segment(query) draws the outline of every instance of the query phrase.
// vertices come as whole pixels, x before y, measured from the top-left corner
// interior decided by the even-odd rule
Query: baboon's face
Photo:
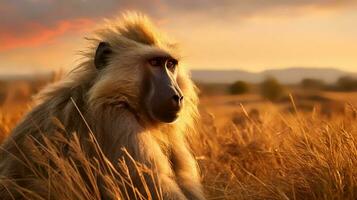
[[[183,94],[177,82],[178,72],[178,61],[167,53],[161,51],[143,55],[127,56],[124,51],[122,57],[116,59],[122,64],[126,63],[122,70],[119,70],[118,66],[112,66],[111,70],[105,70],[110,73],[111,78],[116,79],[116,77],[122,77],[124,72],[128,76],[142,77],[141,78],[140,84],[131,84],[134,85],[141,85],[141,88],[130,88],[133,90],[140,89],[141,93],[138,97],[141,107],[138,111],[144,113],[152,120],[156,122],[162,122],[169,123],[173,122],[177,119],[183,103]],[[98,70],[104,69],[110,60],[115,60],[115,56],[109,44],[105,42],[101,42],[97,49],[94,61]],[[126,64],[132,62],[126,62],[132,58],[135,60],[134,64]],[[128,77],[124,77],[127,85],[127,80],[134,80]],[[128,71],[134,72],[137,74],[129,74]],[[143,75],[138,76],[138,73]],[[120,59],[126,59],[126,61]]]
[[[153,120],[168,123],[172,122],[176,120],[178,116],[183,103],[183,95],[181,90],[177,82],[177,77],[178,71],[177,67],[178,61],[167,54],[166,56],[154,56],[146,60],[144,67],[147,67],[146,77],[143,84],[145,95],[145,106],[147,110],[149,115]]]

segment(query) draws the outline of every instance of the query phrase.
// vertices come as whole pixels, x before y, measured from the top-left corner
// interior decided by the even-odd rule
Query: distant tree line
[[[271,101],[277,101],[284,97],[286,93],[285,90],[285,89],[282,84],[280,84],[278,80],[272,77],[267,77],[260,85],[260,92],[263,97]]]
[[[349,77],[350,76],[345,76],[340,78],[339,78],[336,85],[338,90],[347,91],[357,91],[357,78]]]
[[[357,91],[357,78],[347,76],[343,76],[338,79],[334,84],[328,84],[324,82],[324,81],[320,79],[308,78],[303,79],[298,85],[301,88],[305,90],[318,90],[341,91]],[[283,98],[286,94],[286,89],[278,80],[273,77],[268,77],[263,81],[257,85],[260,93],[263,97],[269,100],[273,101],[277,101]],[[229,86],[229,94],[240,95],[250,93],[252,88],[252,85],[244,81],[239,80],[235,82]]]
[[[340,77],[334,84],[327,84],[323,81],[319,79],[315,79],[307,78],[302,80],[300,84],[302,88],[307,89],[329,90],[340,91],[357,91],[357,78],[352,77],[348,76],[342,76],[344,77]]]
[[[285,89],[283,85],[278,82],[278,80],[272,77],[267,77],[263,82],[258,85],[258,89],[261,95],[265,98],[272,101],[277,101],[282,98],[285,94]],[[231,84],[229,88],[229,92],[230,94],[239,95],[246,94],[250,92],[252,87],[251,84],[248,83],[244,81],[237,81],[232,84]]]
[[[234,82],[231,86],[230,84],[229,91],[232,94],[245,94],[249,92],[250,90],[250,86],[247,82],[243,81],[238,81]]]

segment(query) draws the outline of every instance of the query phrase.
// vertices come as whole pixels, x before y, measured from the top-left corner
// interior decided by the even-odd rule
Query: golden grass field
[[[319,94],[329,100],[328,102],[314,102],[292,96],[288,101],[275,104],[263,100],[258,95],[252,94],[240,96],[221,95],[217,96],[201,96],[200,110],[202,119],[199,125],[199,133],[191,138],[190,143],[199,163],[206,195],[208,199],[214,200],[225,199],[292,199],[322,199],[353,200],[357,199],[357,112],[355,103],[357,103],[357,93],[323,93]],[[71,167],[64,164],[59,164],[67,173],[72,175],[68,177],[58,177],[53,185],[53,190],[58,190],[67,195],[72,192],[77,199],[100,199],[98,195],[88,196],[89,192],[81,187],[81,179]],[[14,101],[2,106],[0,129],[0,141],[4,139],[24,113],[32,107],[30,101]]]

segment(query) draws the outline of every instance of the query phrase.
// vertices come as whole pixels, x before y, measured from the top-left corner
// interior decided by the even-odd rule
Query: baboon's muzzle
[[[156,119],[160,121],[168,123],[172,122],[176,120],[182,107],[184,98],[181,90],[175,80],[168,75],[170,74],[164,73],[159,77],[161,78],[154,79],[154,83],[155,91],[153,101],[153,113]]]

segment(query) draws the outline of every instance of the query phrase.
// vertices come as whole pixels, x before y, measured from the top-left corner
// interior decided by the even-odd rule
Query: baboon
[[[146,16],[136,13],[126,13],[118,20],[109,21],[89,38],[90,46],[83,54],[83,60],[65,79],[46,88],[39,96],[39,102],[14,129],[12,133],[2,145],[0,153],[0,180],[4,177],[13,179],[21,186],[36,192],[35,182],[26,179],[31,172],[17,159],[32,150],[26,149],[25,140],[30,136],[40,141],[43,136],[50,135],[58,129],[53,122],[54,118],[58,119],[66,129],[67,133],[77,133],[83,142],[83,147],[90,128],[106,157],[115,165],[119,158],[124,157],[123,148],[138,162],[154,170],[164,199],[181,200],[204,200],[197,164],[188,146],[186,135],[194,131],[198,117],[196,89],[187,72],[179,63],[179,56],[176,44],[171,42],[158,32]],[[1,199],[22,199],[21,194],[11,193],[11,189],[3,187],[0,182],[0,193]],[[131,174],[134,184],[140,191],[139,181],[137,175]],[[147,180],[148,186],[151,192],[154,186]],[[83,148],[90,153],[90,149]]]

